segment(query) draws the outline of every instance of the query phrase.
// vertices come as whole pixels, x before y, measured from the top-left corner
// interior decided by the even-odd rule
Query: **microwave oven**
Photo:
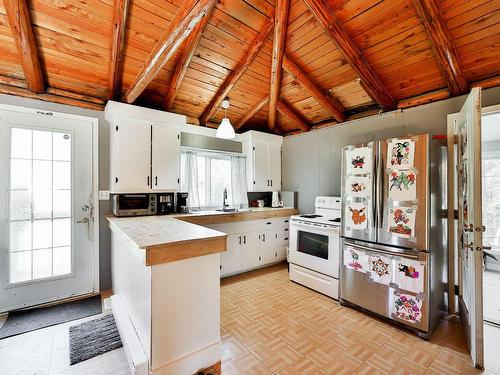
[[[112,194],[112,211],[114,215],[118,217],[137,216],[160,215],[171,214],[174,210],[174,193],[127,193],[123,194]]]

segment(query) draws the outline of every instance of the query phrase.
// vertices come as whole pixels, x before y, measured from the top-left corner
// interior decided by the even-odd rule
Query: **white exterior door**
[[[83,117],[46,113],[6,106],[0,110],[0,312],[47,302],[97,291],[98,284],[96,250],[94,246],[94,186],[93,132],[97,132],[97,120]]]
[[[163,125],[152,125],[152,188],[156,190],[179,190],[180,146],[179,131],[175,128]]]
[[[465,330],[474,366],[483,367],[483,306],[482,297],[483,261],[483,234],[484,228],[482,224],[481,155],[481,93],[480,88],[474,88],[467,99],[455,124],[455,132],[457,138],[458,216],[458,228],[457,239],[458,243],[460,276],[459,281],[459,312]]]

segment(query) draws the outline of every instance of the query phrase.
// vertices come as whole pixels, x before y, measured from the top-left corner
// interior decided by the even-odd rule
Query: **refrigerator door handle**
[[[377,226],[382,229],[383,227],[383,217],[384,201],[385,203],[384,196],[384,187],[385,183],[384,174],[384,170],[381,144],[380,140],[377,144],[377,156],[378,154],[377,163],[377,189]]]
[[[409,258],[413,259],[418,260],[419,256],[414,254],[391,252],[379,249],[375,249],[370,247],[357,244],[348,242],[344,243],[349,246],[354,247],[361,250],[379,253],[387,255],[396,256],[400,256],[405,258]]]
[[[374,162],[372,168],[372,203],[371,201],[372,207],[372,218],[373,228],[377,228],[378,225],[377,220],[377,214],[378,198],[377,194],[378,192],[377,183],[378,179],[377,175],[379,154],[377,148],[377,144],[376,142],[373,146],[374,150],[375,148],[375,153]]]

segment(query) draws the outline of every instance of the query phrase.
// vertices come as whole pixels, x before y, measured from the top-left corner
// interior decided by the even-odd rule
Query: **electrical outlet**
[[[109,200],[110,196],[110,192],[108,191],[99,191],[98,196],[100,201],[101,200]]]

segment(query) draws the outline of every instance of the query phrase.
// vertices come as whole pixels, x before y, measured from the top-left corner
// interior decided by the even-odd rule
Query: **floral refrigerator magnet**
[[[420,321],[422,316],[422,300],[414,296],[407,294],[400,294],[395,296],[393,308],[393,315],[398,318],[404,321],[408,322],[415,323]]]
[[[352,229],[363,230],[367,228],[367,220],[368,208],[367,204],[363,203],[346,203],[346,213],[347,221],[346,225]]]
[[[370,256],[369,259],[370,274],[370,278],[377,283],[384,284],[388,285],[392,280],[392,271],[391,260],[383,256]]]
[[[396,169],[408,169],[413,167],[414,160],[415,142],[410,139],[404,139],[402,140],[393,140],[388,142],[387,155],[387,168]]]
[[[347,150],[345,154],[346,155],[347,171],[348,174],[363,174],[372,172],[372,164],[373,152],[372,148],[366,147],[361,147],[350,150]]]
[[[343,262],[346,268],[361,272],[369,272],[369,256],[362,251],[356,250],[352,248],[344,248]]]
[[[387,220],[388,226],[387,228],[388,232],[400,237],[410,238],[415,236],[415,216],[416,210],[411,207],[393,207],[388,209],[388,213]]]
[[[392,170],[388,177],[389,179],[389,198],[395,201],[412,201],[416,199],[416,173],[412,170]]]
[[[397,271],[397,279],[396,281],[399,288],[404,290],[418,294],[423,292],[424,282],[424,266],[420,262],[407,259],[398,262]]]

